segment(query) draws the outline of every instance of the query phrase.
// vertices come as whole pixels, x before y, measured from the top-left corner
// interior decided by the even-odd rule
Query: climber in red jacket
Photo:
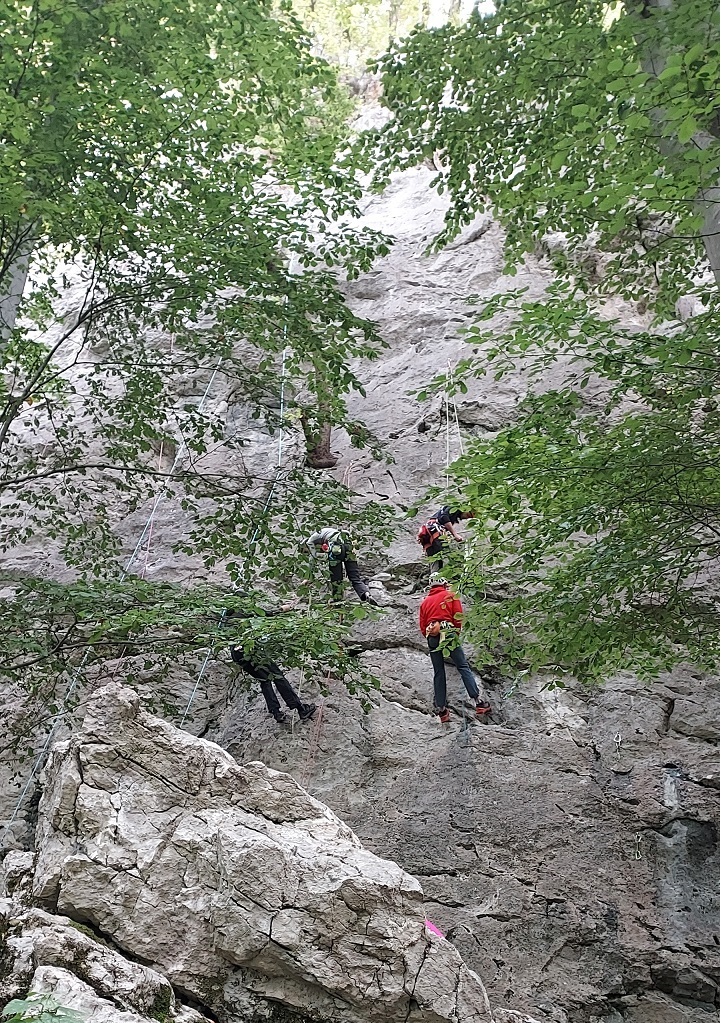
[[[491,711],[490,704],[482,699],[477,682],[468,662],[460,642],[460,632],[462,624],[463,610],[461,602],[449,587],[447,580],[437,574],[431,577],[431,588],[419,608],[419,626],[422,634],[426,637],[434,670],[434,708],[442,723],[447,723],[451,717],[446,703],[447,695],[447,685],[444,656],[448,656],[459,672],[469,695],[474,702],[476,716],[481,719]]]

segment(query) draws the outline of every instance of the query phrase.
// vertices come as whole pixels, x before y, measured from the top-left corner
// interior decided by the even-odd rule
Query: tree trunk
[[[300,418],[306,441],[306,463],[313,468],[332,468],[338,463],[338,457],[333,454],[330,449],[331,439],[331,423],[326,421],[315,427],[311,422],[306,412]]]
[[[658,77],[666,67],[669,54],[668,46],[664,47],[658,34],[655,39],[646,36],[643,26],[644,21],[662,16],[662,12],[673,10],[676,0],[641,0],[635,10],[641,26],[637,37],[641,51],[641,63],[643,70],[654,77]],[[695,198],[695,204],[703,219],[700,233],[711,269],[718,284],[720,279],[719,252],[719,184],[701,189]],[[689,143],[684,144],[669,136],[662,137],[660,147],[662,155],[680,155],[690,147],[706,149],[719,137],[719,124],[708,124],[692,138]],[[660,109],[655,112],[655,119],[662,133],[666,117],[665,111]],[[716,31],[715,27],[708,25],[709,34]]]
[[[398,32],[398,27],[400,12],[402,4],[402,0],[390,0],[389,15],[389,39],[391,43],[397,38]]]
[[[461,16],[461,0],[450,0],[448,12],[448,19],[451,24],[456,25],[460,24]]]
[[[0,271],[0,343],[5,343],[9,338],[14,328],[24,291],[34,246],[32,228],[28,225],[18,225],[7,252],[0,253],[2,260]]]

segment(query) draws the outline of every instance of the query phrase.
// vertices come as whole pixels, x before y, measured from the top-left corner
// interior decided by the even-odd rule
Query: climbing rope
[[[21,791],[10,819],[3,829],[2,838],[3,842],[16,820],[21,808],[34,779],[41,767],[60,723],[67,713],[67,706],[82,676],[90,654],[90,648],[88,648],[72,676],[58,712],[50,719],[51,727],[41,749],[34,762],[29,775]],[[119,578],[120,583],[124,582],[141,549],[146,536],[148,536],[148,551],[152,532],[153,521],[163,495],[156,496],[153,506],[134,549]],[[198,407],[198,411],[202,411],[223,358],[219,357]],[[169,474],[173,474],[185,452],[185,442],[183,441],[178,449]],[[113,674],[114,678],[123,659],[124,654]]]
[[[450,460],[450,426],[449,403],[449,391],[448,384],[451,371],[451,364],[449,359],[446,380],[446,386],[444,394],[446,435],[446,464],[445,468],[446,484],[446,493],[448,493],[450,484],[449,470]]]
[[[147,534],[152,531],[156,513],[159,506],[163,499],[164,494],[157,494],[153,506],[137,543],[124,569],[120,579],[121,583],[125,579],[136,559],[142,547]],[[221,364],[223,357],[219,357],[198,407],[198,412],[202,411]],[[184,454],[187,446],[183,438],[177,451],[168,476],[172,476]]]
[[[303,788],[307,787],[310,775],[315,763],[315,755],[318,747],[322,724],[325,699],[321,698],[318,707],[310,737],[308,752],[301,777]],[[330,682],[330,671],[326,681]]]
[[[280,407],[279,413],[280,425],[277,452],[277,460],[276,471],[269,490],[264,506],[248,545],[248,552],[252,552],[258,537],[262,523],[269,509],[281,474],[283,451],[285,403],[286,347],[282,351],[281,368]],[[212,647],[207,647],[202,664],[181,719],[180,725],[182,729],[187,718],[201,682],[205,676],[212,654]],[[218,624],[217,631],[222,627],[226,612],[224,611]],[[284,339],[287,335],[287,325],[284,329]]]
[[[446,435],[446,464],[445,468],[446,484],[446,493],[450,487],[450,479],[449,468],[451,460],[451,406],[453,413],[458,449],[462,457],[465,453],[463,440],[455,395],[450,395],[449,383],[454,369],[449,358],[447,365],[446,384],[444,392],[444,400]]]

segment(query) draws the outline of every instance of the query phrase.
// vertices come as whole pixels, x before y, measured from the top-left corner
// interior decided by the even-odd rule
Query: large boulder
[[[478,1023],[492,1019],[481,980],[466,967],[454,946],[426,928],[421,884],[394,864],[365,850],[353,832],[324,805],[309,795],[289,776],[253,762],[241,767],[217,745],[194,737],[142,711],[136,693],[112,683],[97,693],[76,736],[54,748],[47,769],[37,835],[38,856],[33,887],[35,899],[77,921],[86,921],[126,952],[164,974],[179,991],[228,1020],[266,1020],[272,1006],[294,1013],[289,1018],[337,1023],[443,1023]]]

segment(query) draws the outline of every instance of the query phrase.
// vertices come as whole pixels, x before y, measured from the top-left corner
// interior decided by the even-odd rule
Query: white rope
[[[286,348],[282,351],[281,372],[280,409],[280,428],[278,444],[276,472],[273,480],[264,506],[249,543],[249,550],[253,549],[265,515],[269,509],[281,472],[282,464],[284,428],[285,402]],[[181,720],[180,727],[184,725],[200,684],[206,672],[212,653],[212,647],[208,647],[198,675]],[[218,628],[222,625],[226,613],[223,612]],[[287,335],[287,324],[284,330],[284,339]]]
[[[463,440],[461,432],[459,419],[457,405],[454,397],[453,404],[455,419],[458,441],[461,456],[465,455]]]
[[[67,713],[67,705],[74,692],[81,677],[90,653],[90,648],[88,648],[71,678],[68,688],[63,698],[60,711],[51,719],[52,725],[40,752],[35,760],[29,776],[22,790],[10,819],[3,829],[3,841],[17,818],[23,802],[33,780],[41,766],[60,722]],[[152,525],[156,511],[162,499],[162,495],[157,495],[150,513],[133,552],[122,572],[119,581],[124,582],[132,565],[137,557],[147,534]],[[221,356],[217,362],[198,407],[198,411],[202,411],[222,361]],[[178,450],[170,471],[170,476],[174,472],[184,452],[186,446],[183,440]]]
[[[152,526],[156,512],[163,498],[162,494],[157,495],[149,516],[134,550],[121,575],[120,582],[123,582],[138,555],[148,531]],[[198,413],[202,411],[222,361],[222,357],[219,357],[198,407]],[[187,446],[184,438],[177,451],[169,473],[172,476],[185,452]]]
[[[446,387],[444,393],[446,428],[446,494],[448,493],[449,487],[450,444],[450,422],[449,407],[448,384],[451,371],[451,364],[449,358],[448,363],[446,381]]]
[[[282,460],[282,451],[284,431],[285,399],[285,369],[286,349],[285,346],[282,353],[281,372],[280,403],[280,425],[278,443],[277,466],[277,472],[280,471]],[[284,341],[287,336],[287,323],[284,327]]]

